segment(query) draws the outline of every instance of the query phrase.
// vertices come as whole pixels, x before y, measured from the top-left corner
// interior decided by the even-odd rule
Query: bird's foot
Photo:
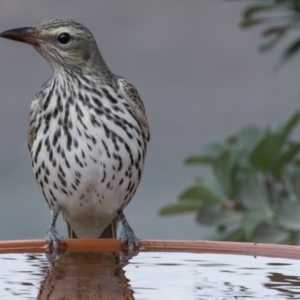
[[[47,242],[47,251],[46,256],[49,262],[52,263],[59,260],[63,254],[65,250],[59,249],[59,244],[60,244],[66,247],[67,245],[64,239],[57,231],[55,227],[50,227],[47,232],[45,238]]]
[[[47,248],[49,248],[52,246],[54,250],[58,250],[59,246],[58,243],[63,244],[61,245],[67,246],[67,245],[64,239],[57,231],[55,227],[50,227],[47,232],[45,238],[47,242]]]
[[[139,241],[137,237],[135,235],[132,229],[129,225],[130,224],[126,224],[125,226],[124,224],[121,233],[121,247],[127,243],[130,251],[132,251],[136,246],[138,249],[139,245]]]

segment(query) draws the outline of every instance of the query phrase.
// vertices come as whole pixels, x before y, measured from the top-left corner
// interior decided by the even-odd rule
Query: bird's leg
[[[59,210],[52,210],[52,216],[50,225],[48,230],[47,231],[45,239],[46,238],[48,250],[52,245],[54,251],[57,252],[58,248],[58,242],[66,246],[66,243],[64,239],[57,231],[55,227],[57,218],[60,212],[60,208]]]
[[[126,243],[128,243],[129,249],[130,250],[134,249],[135,245],[137,247],[139,247],[139,243],[138,239],[135,235],[132,229],[127,221],[123,212],[122,209],[118,209],[117,212],[122,223],[123,229],[122,227],[121,236],[121,246],[122,246]]]

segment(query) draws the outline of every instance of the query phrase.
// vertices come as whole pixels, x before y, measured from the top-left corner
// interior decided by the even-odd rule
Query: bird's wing
[[[30,126],[28,131],[27,142],[29,151],[31,151],[32,145],[33,145],[34,137],[35,128],[32,126]]]
[[[140,127],[145,145],[150,139],[150,130],[145,110],[144,105],[138,92],[136,88],[129,82],[124,78],[118,76],[117,80],[118,92],[127,102],[135,115]]]
[[[29,150],[31,151],[33,143],[36,137],[36,129],[39,124],[38,125],[37,115],[39,115],[39,111],[41,110],[41,104],[43,101],[44,96],[45,98],[45,91],[48,90],[51,84],[51,79],[50,79],[46,82],[45,82],[39,91],[35,96],[34,100],[32,101],[31,106],[29,118],[29,126],[27,140]]]

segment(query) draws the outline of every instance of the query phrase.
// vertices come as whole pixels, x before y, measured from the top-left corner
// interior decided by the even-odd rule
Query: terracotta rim
[[[240,255],[262,256],[271,257],[285,258],[300,259],[300,246],[283,245],[263,244],[228,242],[224,242],[189,240],[140,240],[140,251],[147,252],[180,252],[203,253],[233,254]],[[93,240],[89,239],[74,239],[72,240],[66,240],[68,246],[67,251],[74,252],[120,252],[120,240],[104,239]],[[45,241],[43,240],[15,240],[13,241],[0,241],[0,253],[41,253],[46,252]]]

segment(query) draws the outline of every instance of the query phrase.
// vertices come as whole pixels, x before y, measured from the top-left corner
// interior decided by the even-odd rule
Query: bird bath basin
[[[68,240],[68,249],[58,262],[50,264],[45,255],[44,240],[36,241],[14,241],[0,242],[0,299],[114,299],[181,299],[204,299],[300,299],[300,247],[295,246],[197,241],[141,241],[142,250],[137,255],[126,261],[120,251],[118,240]]]

